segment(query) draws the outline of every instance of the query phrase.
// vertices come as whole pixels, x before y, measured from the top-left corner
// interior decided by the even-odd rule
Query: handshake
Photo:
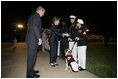
[[[69,37],[70,35],[68,33],[64,33],[64,36]]]
[[[75,37],[76,42],[77,41],[81,39],[79,37]],[[70,41],[72,41],[72,39],[70,38],[67,39]]]

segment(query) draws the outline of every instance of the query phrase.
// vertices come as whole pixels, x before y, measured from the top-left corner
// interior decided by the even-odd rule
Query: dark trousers
[[[56,43],[50,43],[50,63],[55,63],[57,58],[57,52],[58,46],[58,42]]]
[[[34,68],[35,64],[37,51],[38,47],[38,44],[27,44],[28,48],[27,61],[27,76],[31,76],[36,73],[34,73]]]
[[[68,41],[66,39],[62,39],[61,42],[61,46],[62,58],[65,57],[65,49],[68,48]]]

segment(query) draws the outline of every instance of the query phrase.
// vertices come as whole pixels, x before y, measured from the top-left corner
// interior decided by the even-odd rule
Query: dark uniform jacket
[[[69,34],[72,36],[74,35],[75,31],[74,31],[76,24],[76,22],[75,22],[72,24],[71,25],[69,29]],[[75,41],[75,37],[70,37],[72,40],[73,41]]]
[[[80,27],[75,27],[74,29],[74,33],[71,37],[75,38],[78,37],[79,37],[79,41],[78,39],[77,44],[79,46],[86,46],[87,44],[86,34],[83,33],[87,31],[85,29],[82,25],[82,27],[78,28]]]
[[[65,26],[62,26],[61,33],[68,33],[69,31],[69,29],[67,25],[63,25]],[[67,41],[68,40],[67,37],[65,37],[61,39]]]
[[[26,41],[29,45],[30,44],[38,43],[38,39],[41,38],[41,22],[40,15],[36,12],[34,13],[29,17],[28,24],[28,29],[26,37]]]
[[[69,29],[67,25],[63,25],[61,31],[61,33],[68,33],[69,31]]]

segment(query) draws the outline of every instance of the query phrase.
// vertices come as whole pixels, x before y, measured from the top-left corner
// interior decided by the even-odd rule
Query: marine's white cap
[[[82,19],[77,19],[77,23],[84,24],[84,23]]]
[[[76,19],[76,16],[72,15],[68,16],[73,19]]]

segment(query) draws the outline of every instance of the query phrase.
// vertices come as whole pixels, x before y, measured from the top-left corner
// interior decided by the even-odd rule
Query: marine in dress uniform
[[[84,24],[83,20],[81,19],[77,19],[77,26],[75,28],[75,36],[74,34],[75,38],[76,40],[77,38],[77,42],[78,56],[78,66],[81,68],[79,70],[81,71],[86,69],[86,53],[87,45],[86,32],[85,28],[81,25]]]
[[[74,33],[74,29],[76,25],[76,20],[75,22],[76,16],[72,15],[70,15],[70,19],[71,25],[69,29],[69,33],[71,37],[69,37],[73,40],[69,41],[69,49],[72,49],[73,46],[72,54],[74,59],[75,59],[76,62],[77,60],[77,43],[75,43],[74,48],[73,45],[75,41],[75,37],[73,36],[75,32]]]

